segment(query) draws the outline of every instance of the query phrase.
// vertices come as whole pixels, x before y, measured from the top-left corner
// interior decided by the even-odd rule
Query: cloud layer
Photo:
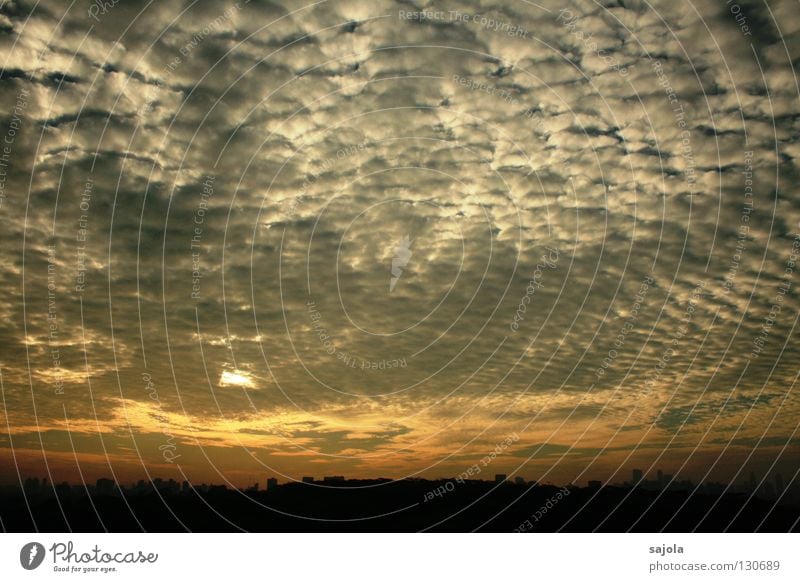
[[[680,477],[741,479],[740,471],[797,470],[797,323],[800,202],[797,193],[799,20],[794,2],[739,3],[744,21],[719,2],[452,2],[436,3],[331,1],[310,5],[251,1],[226,4],[125,2],[101,11],[55,3],[7,2],[0,10],[4,156],[0,324],[5,434],[0,433],[0,461],[10,470],[74,478],[77,460],[88,475],[175,475],[241,484],[253,475],[457,475],[511,435],[520,435],[491,470],[551,481],[626,479],[632,467],[661,468]]]

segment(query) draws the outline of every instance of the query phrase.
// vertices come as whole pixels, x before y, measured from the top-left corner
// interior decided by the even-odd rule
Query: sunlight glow
[[[252,378],[248,373],[238,370],[228,371],[230,370],[224,370],[220,376],[219,385],[221,387],[230,387],[228,386],[251,388],[256,388]]]

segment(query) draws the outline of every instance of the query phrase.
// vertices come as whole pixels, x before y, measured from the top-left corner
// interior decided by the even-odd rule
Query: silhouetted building
[[[642,481],[643,477],[643,473],[642,470],[638,469],[633,469],[632,474],[632,480],[633,484],[637,484]]]
[[[344,476],[324,476],[323,478],[323,482],[328,483],[338,483],[346,481]]]
[[[507,480],[507,475],[505,474],[496,474],[495,477],[495,482],[498,483],[506,482]]]
[[[65,481],[55,486],[56,495],[60,498],[67,498],[71,497],[72,489],[68,482]]]
[[[95,490],[97,495],[102,495],[106,496],[115,494],[116,483],[111,479],[104,478],[100,478],[96,480]]]
[[[162,491],[169,494],[176,494],[180,492],[181,486],[178,482],[171,478],[162,485]]]
[[[526,482],[524,478],[520,476],[516,476],[518,477],[515,477],[514,481],[516,485],[526,485]]]
[[[588,487],[591,488],[598,488],[602,487],[602,482],[598,480],[589,480],[588,483]]]
[[[309,483],[313,484],[314,482],[314,477],[312,476],[303,476],[302,478],[302,482],[305,483]]]
[[[24,481],[23,490],[26,495],[37,495],[41,492],[39,480],[38,478],[28,478]]]
[[[267,479],[266,485],[267,491],[275,489],[278,485],[278,481],[276,478],[272,477]]]

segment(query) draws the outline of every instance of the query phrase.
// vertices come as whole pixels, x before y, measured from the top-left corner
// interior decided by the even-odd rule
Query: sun
[[[220,387],[236,387],[255,388],[255,384],[251,375],[240,370],[235,370],[231,371],[227,370],[223,370],[220,377],[219,384]]]

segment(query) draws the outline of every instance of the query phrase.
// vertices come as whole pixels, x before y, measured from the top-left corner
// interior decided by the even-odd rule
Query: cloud
[[[604,7],[594,4],[463,2],[438,5],[441,14],[422,21],[402,14],[435,7],[392,2],[295,5],[252,0],[224,6],[119,3],[93,20],[82,6],[68,11],[56,3],[11,3],[2,10],[4,137],[10,134],[2,193],[0,328],[5,417],[24,451],[37,449],[36,432],[48,433],[47,455],[65,450],[70,432],[117,440],[112,462],[132,474],[144,466],[166,467],[158,452],[166,431],[180,440],[186,466],[206,480],[250,466],[292,474],[317,461],[337,472],[367,475],[456,474],[514,433],[520,442],[497,462],[500,469],[562,480],[658,458],[670,472],[698,471],[693,455],[725,455],[727,443],[791,442],[799,409],[793,389],[799,356],[792,340],[798,307],[796,261],[800,209],[795,191],[798,92],[793,65],[799,21],[788,2],[742,3],[752,35],[719,3],[626,2]],[[759,464],[791,465],[778,446],[758,456]],[[406,237],[413,242],[398,279],[395,249]],[[81,454],[102,454],[98,439],[74,442]],[[128,453],[134,441],[148,451],[140,457]],[[554,248],[558,261],[540,266]],[[637,301],[644,279],[653,282]]]

